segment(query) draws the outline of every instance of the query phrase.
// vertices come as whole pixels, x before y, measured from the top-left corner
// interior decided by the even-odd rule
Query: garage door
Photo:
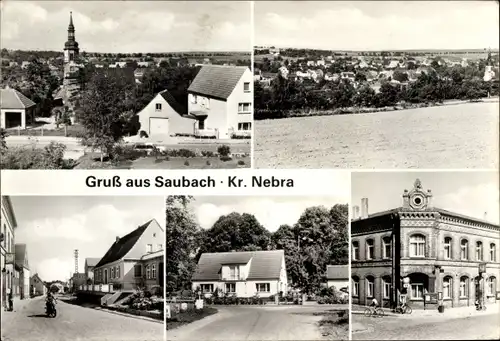
[[[22,125],[22,113],[20,112],[5,112],[5,122],[6,128],[10,128],[17,127]]]
[[[156,136],[161,135],[168,136],[169,134],[169,122],[167,118],[150,118],[150,136]]]

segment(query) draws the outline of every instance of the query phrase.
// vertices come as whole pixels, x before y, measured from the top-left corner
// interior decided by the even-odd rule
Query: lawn
[[[317,315],[322,315],[323,319],[319,323],[320,328],[323,336],[331,340],[349,340],[349,311],[345,310],[339,311],[332,310],[314,314]]]
[[[171,319],[167,319],[166,327],[168,331],[169,330],[179,327],[183,325],[188,324],[206,317],[217,313],[217,309],[210,307],[205,307],[200,310],[189,310],[178,314]]]

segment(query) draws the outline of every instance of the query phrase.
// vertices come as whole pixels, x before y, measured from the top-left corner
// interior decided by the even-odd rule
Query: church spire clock
[[[68,39],[65,45],[64,51],[65,51],[64,55],[65,57],[64,59],[65,63],[70,63],[68,62],[74,61],[79,54],[79,46],[75,39],[75,28],[73,24],[72,13],[71,11],[70,14],[70,20],[68,28]]]

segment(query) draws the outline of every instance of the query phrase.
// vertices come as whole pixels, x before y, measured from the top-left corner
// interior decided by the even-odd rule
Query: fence
[[[113,284],[95,284],[93,285],[80,285],[78,289],[81,291],[94,292],[111,293],[115,291],[113,287]]]
[[[48,136],[71,137],[82,137],[84,132],[83,128],[79,126],[66,126],[58,129],[31,128],[21,129],[20,127],[8,129],[7,131],[9,136]]]

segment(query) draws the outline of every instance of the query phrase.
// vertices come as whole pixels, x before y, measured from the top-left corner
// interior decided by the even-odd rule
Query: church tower
[[[73,24],[72,13],[71,11],[70,14],[70,22],[68,28],[68,39],[66,43],[65,42],[64,55],[64,62],[67,63],[74,61],[79,54],[79,46],[75,39],[75,29]]]

